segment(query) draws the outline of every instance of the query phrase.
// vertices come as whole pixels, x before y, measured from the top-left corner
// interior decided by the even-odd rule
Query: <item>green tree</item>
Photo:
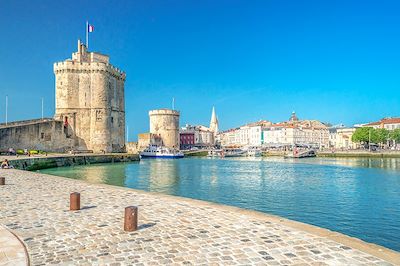
[[[373,128],[367,127],[362,127],[356,129],[352,136],[352,140],[353,142],[362,143],[368,143],[369,141],[369,135],[371,130],[372,132]]]
[[[390,139],[395,141],[396,143],[400,143],[400,129],[395,129],[391,131],[389,135],[389,137]]]
[[[383,144],[386,144],[388,140],[389,136],[389,131],[386,129],[382,128],[380,129],[374,129],[372,133],[371,131],[371,142]]]

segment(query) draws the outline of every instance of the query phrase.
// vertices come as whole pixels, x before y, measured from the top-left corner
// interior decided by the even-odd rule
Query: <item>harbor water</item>
[[[299,160],[275,158],[232,158],[228,159],[194,158],[187,158],[178,160],[143,160],[139,162],[131,163],[104,164],[44,169],[39,172],[83,180],[95,183],[102,183],[203,200],[255,210],[330,229],[396,250],[400,252],[400,159],[352,159],[312,158]]]

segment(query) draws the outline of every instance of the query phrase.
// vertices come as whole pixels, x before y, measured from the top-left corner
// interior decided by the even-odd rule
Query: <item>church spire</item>
[[[210,124],[210,130],[216,134],[217,134],[219,130],[218,125],[218,120],[215,112],[215,108],[213,106],[212,111],[212,112]]]

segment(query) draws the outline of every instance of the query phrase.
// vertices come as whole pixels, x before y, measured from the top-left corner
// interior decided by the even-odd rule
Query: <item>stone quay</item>
[[[331,231],[273,216],[257,212],[195,200],[100,184],[13,169],[14,170],[0,170],[0,176],[6,177],[6,185],[0,187],[0,222],[4,230],[0,226],[0,265],[99,265],[346,265],[400,265],[400,253]],[[124,209],[129,206],[138,206],[138,231],[124,232]],[[81,209],[77,211],[69,211],[69,198],[71,192],[80,192]],[[6,236],[1,232],[13,232],[7,236],[16,243],[13,247],[4,246]],[[15,241],[16,236],[24,245],[20,245]],[[16,264],[11,264],[14,255]]]

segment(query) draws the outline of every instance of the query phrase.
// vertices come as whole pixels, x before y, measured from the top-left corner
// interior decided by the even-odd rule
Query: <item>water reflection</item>
[[[400,158],[306,158],[301,160],[291,159],[286,159],[284,160],[289,161],[292,163],[307,163],[325,165],[327,164],[334,165],[353,167],[376,168],[385,169],[400,170]],[[267,161],[283,161],[284,159],[278,158],[268,158]]]
[[[143,160],[139,163],[121,164],[108,164],[41,170],[47,173],[86,180],[90,182],[103,183],[199,199],[262,211],[327,228],[395,249],[400,250],[400,201],[400,159],[391,159],[315,158],[300,160],[294,160],[278,158],[196,159],[192,158],[179,160]]]

